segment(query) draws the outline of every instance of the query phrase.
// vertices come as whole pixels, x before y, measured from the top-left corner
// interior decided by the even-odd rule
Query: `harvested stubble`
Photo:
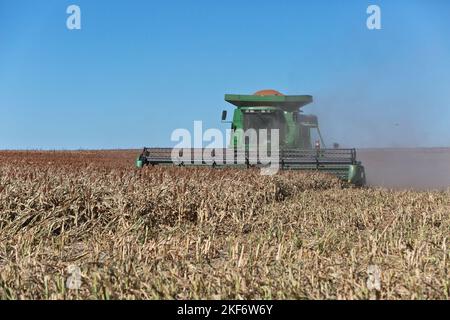
[[[0,297],[25,299],[100,298],[150,299],[157,298],[250,298],[299,299],[412,298],[449,299],[449,278],[450,192],[421,192],[350,188],[332,177],[313,173],[286,172],[272,177],[258,175],[259,171],[222,170],[154,167],[138,170],[133,168],[134,152],[56,152],[0,153]],[[67,289],[66,283],[75,265],[81,269],[81,285],[79,289]],[[380,290],[367,287],[369,265],[380,270]]]

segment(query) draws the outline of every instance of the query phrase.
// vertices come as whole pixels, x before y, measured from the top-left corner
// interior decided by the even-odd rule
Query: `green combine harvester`
[[[203,149],[199,148],[185,149],[161,148],[144,148],[136,161],[137,167],[141,168],[146,165],[210,166],[215,167],[241,167],[246,168],[267,166],[267,157],[254,149],[255,142],[245,133],[252,129],[256,131],[263,129],[267,129],[267,137],[265,141],[267,150],[271,151],[271,129],[278,129],[278,135],[277,164],[281,170],[313,170],[332,174],[357,186],[363,186],[366,182],[364,166],[356,159],[356,149],[339,149],[337,145],[330,149],[326,148],[321,134],[316,116],[303,114],[302,108],[313,101],[312,95],[286,96],[274,90],[264,90],[251,95],[239,95],[229,94],[225,95],[225,100],[236,107],[231,124],[231,140],[228,149]],[[223,110],[222,117],[222,122],[226,122],[227,112]],[[315,130],[318,139],[313,142],[313,134]]]

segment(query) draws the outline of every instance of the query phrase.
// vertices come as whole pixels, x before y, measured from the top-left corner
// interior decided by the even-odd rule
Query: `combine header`
[[[344,180],[358,186],[365,185],[365,169],[357,159],[355,149],[327,149],[322,138],[317,117],[313,115],[305,115],[301,108],[312,102],[312,96],[305,95],[295,96],[286,96],[274,90],[264,90],[251,95],[225,95],[225,100],[236,106],[231,123],[231,141],[228,149],[181,149],[159,148],[145,148],[136,161],[137,167],[142,167],[146,165],[163,165],[196,166],[201,165],[215,167],[240,167],[244,168],[255,167],[266,167],[268,162],[267,156],[253,149],[254,140],[249,139],[248,130],[267,130],[266,149],[271,151],[271,129],[278,129],[278,147],[275,158],[271,154],[270,161],[276,163],[278,168],[282,170],[312,170],[321,171],[335,175]],[[318,140],[313,143],[312,138],[313,131],[317,132]],[[222,121],[225,122],[227,115],[226,111],[222,112]]]

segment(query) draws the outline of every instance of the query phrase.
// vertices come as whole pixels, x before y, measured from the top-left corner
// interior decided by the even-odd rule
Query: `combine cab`
[[[200,165],[216,167],[265,167],[267,163],[262,155],[256,151],[253,140],[249,138],[248,131],[253,129],[257,132],[263,129],[267,130],[267,136],[265,142],[267,150],[271,150],[272,138],[271,129],[278,129],[277,150],[276,162],[280,170],[313,170],[326,172],[334,175],[357,186],[365,185],[365,169],[357,159],[355,149],[327,149],[323,140],[319,127],[317,117],[313,115],[305,115],[300,109],[313,101],[312,96],[305,95],[297,96],[286,96],[274,90],[264,90],[251,95],[225,95],[225,100],[235,106],[231,127],[232,131],[230,144],[228,149],[187,149],[145,148],[137,160],[137,166],[141,167],[145,165],[163,165],[196,166]],[[227,114],[225,110],[222,114],[222,122],[226,122]],[[317,140],[313,141],[313,134],[317,135]]]

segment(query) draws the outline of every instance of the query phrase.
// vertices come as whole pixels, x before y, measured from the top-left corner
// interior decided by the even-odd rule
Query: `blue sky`
[[[450,2],[446,0],[406,0],[384,1],[379,0],[267,1],[228,1],[50,0],[0,0],[0,149],[44,149],[123,148],[150,146],[171,146],[170,135],[175,128],[193,128],[193,120],[203,120],[205,128],[227,128],[219,122],[222,109],[233,110],[222,100],[225,93],[250,94],[260,89],[273,88],[287,94],[312,94],[316,101],[304,111],[317,114],[326,140],[356,147],[450,146]],[[380,5],[382,12],[382,30],[369,31],[366,27],[366,8],[371,4]],[[69,31],[66,27],[66,9],[72,3],[81,7],[82,30]]]

